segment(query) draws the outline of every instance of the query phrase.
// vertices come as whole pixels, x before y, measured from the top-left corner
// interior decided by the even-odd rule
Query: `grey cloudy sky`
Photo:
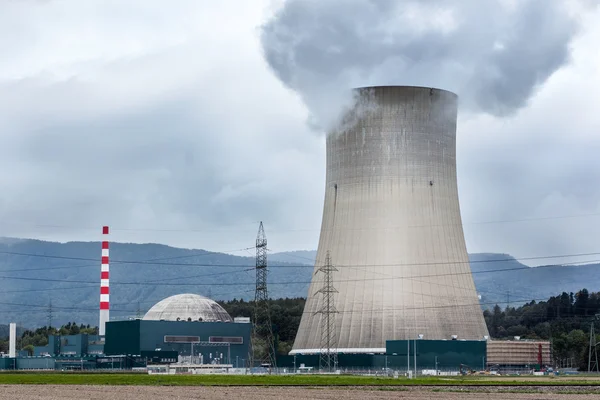
[[[321,218],[324,184],[325,143],[322,128],[335,113],[345,87],[368,84],[401,84],[435,86],[458,92],[461,102],[458,136],[458,165],[460,198],[469,252],[505,252],[520,257],[600,251],[597,239],[600,235],[600,54],[597,50],[600,39],[600,11],[593,1],[554,2],[501,0],[486,3],[479,1],[349,1],[178,1],[176,7],[166,7],[163,1],[29,1],[0,3],[0,209],[0,236],[32,237],[50,240],[98,240],[102,224],[113,226],[112,241],[151,242],[222,251],[252,247],[259,219],[264,221],[272,250],[316,249]],[[589,216],[517,222],[481,223],[574,215]]]

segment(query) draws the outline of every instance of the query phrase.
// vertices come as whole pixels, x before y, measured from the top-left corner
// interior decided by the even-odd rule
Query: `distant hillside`
[[[73,321],[86,324],[97,324],[97,313],[99,298],[99,266],[100,244],[96,242],[78,242],[62,243],[4,238],[0,240],[0,323],[17,322],[19,326],[34,327],[46,325],[51,315],[54,326]],[[255,264],[254,257],[244,257],[201,250],[181,249],[158,244],[137,244],[111,243],[111,318],[121,318],[142,315],[154,304],[165,297],[184,292],[198,293],[218,300],[252,299],[254,295],[255,276],[252,268]],[[584,287],[591,291],[600,291],[600,264],[580,266],[561,266],[528,268],[507,254],[470,254],[472,270],[477,289],[481,297],[482,307],[487,308],[496,303],[505,306],[508,296],[512,305],[521,304],[531,299],[545,299],[563,291],[576,291]],[[272,298],[306,296],[316,253],[314,250],[269,254],[269,293]]]
[[[36,240],[5,240],[0,243],[0,323],[16,322],[28,328],[47,324],[50,308],[53,325],[74,321],[87,324],[96,324],[99,298],[100,244],[87,242],[54,243]],[[200,250],[181,249],[157,244],[135,244],[111,243],[111,317],[121,318],[145,313],[152,305],[164,298],[178,293],[189,292],[200,294],[220,300],[239,298],[250,299],[254,297],[255,274],[252,268],[255,264],[254,257],[243,257]],[[271,284],[268,293],[273,297],[305,297],[312,269],[303,262],[281,262],[270,260],[269,282],[301,282],[286,284]],[[36,258],[27,254],[44,255]]]
[[[310,265],[314,265],[316,257],[317,251],[311,250],[303,250],[299,251],[282,252],[270,254],[268,255],[269,261],[280,262],[298,263]]]
[[[508,301],[513,306],[520,305],[532,299],[543,300],[562,292],[576,292],[584,288],[594,292],[600,291],[600,264],[574,265],[559,265],[528,267],[506,254],[471,254],[470,258],[473,275],[477,289],[481,296],[481,303],[484,308],[490,308],[497,303],[505,307]]]

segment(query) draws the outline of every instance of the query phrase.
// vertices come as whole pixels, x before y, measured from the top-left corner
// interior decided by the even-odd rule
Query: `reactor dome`
[[[143,320],[187,321],[222,322],[231,322],[233,318],[220,305],[213,300],[203,296],[195,294],[179,294],[164,299],[154,305],[144,316]]]

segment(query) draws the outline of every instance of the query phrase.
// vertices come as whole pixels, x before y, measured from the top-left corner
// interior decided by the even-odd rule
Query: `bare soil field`
[[[564,399],[575,400],[584,399],[588,400],[600,398],[600,387],[596,386],[549,387],[545,386],[526,387],[518,386],[490,387],[462,387],[458,386],[434,387],[353,387],[349,388],[315,387],[239,387],[143,386],[96,386],[74,385],[0,385],[0,399],[30,399],[34,400],[67,399],[115,400],[122,399],[168,400],[185,399],[205,399],[220,400],[243,399],[255,400],[284,399],[288,400],[323,399],[363,400],[368,399],[432,399],[447,400],[470,399],[501,400],[501,399],[518,400]]]
[[[517,376],[478,376],[475,381],[484,382],[501,382],[505,381],[518,382],[539,382],[542,384],[545,382],[565,382],[582,381],[591,382],[595,381],[600,385],[600,375],[586,375],[581,374],[569,376],[567,375],[559,376],[533,376],[529,375]]]

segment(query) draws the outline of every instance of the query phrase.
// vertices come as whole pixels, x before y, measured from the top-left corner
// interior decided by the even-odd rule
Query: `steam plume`
[[[348,90],[353,87],[379,85],[410,85],[436,87],[453,91],[459,95],[462,111],[483,112],[498,116],[512,115],[525,105],[536,89],[569,60],[569,44],[577,31],[577,24],[565,1],[531,0],[425,0],[287,0],[279,11],[263,26],[261,39],[266,60],[281,81],[300,95],[310,111],[312,120],[321,129],[329,129],[343,106],[349,105]]]

